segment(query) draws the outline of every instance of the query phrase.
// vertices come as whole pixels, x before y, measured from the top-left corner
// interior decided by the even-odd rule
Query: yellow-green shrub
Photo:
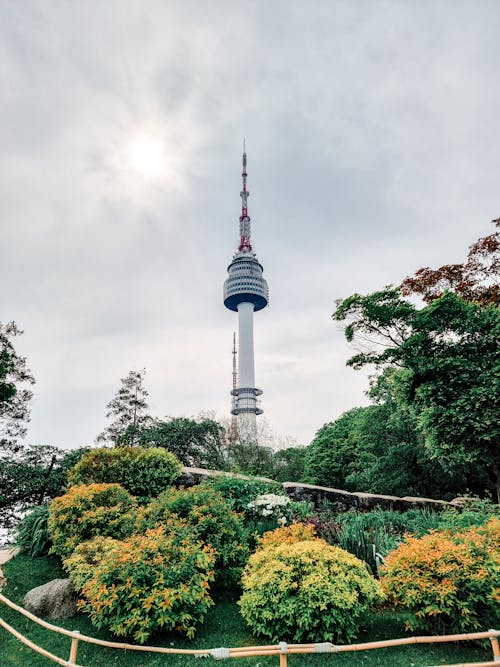
[[[68,474],[69,484],[118,483],[135,496],[144,497],[152,497],[169,487],[179,475],[181,470],[181,464],[172,453],[163,448],[118,447],[120,448],[101,448],[92,450],[86,453]]]
[[[221,587],[232,587],[239,581],[242,568],[248,557],[248,548],[245,537],[245,530],[241,515],[233,511],[230,504],[219,493],[208,487],[195,486],[187,489],[169,489],[161,494],[140,511],[136,525],[138,532],[160,525],[166,525],[180,517],[193,527],[197,538],[214,549],[216,554],[216,586]]]
[[[132,533],[136,515],[136,504],[134,498],[123,488],[117,484],[92,484],[71,487],[67,493],[52,500],[50,504],[48,526],[49,534],[53,544],[51,551],[65,558],[69,556],[79,543],[99,535],[112,537],[119,539],[126,537]]]
[[[77,591],[81,591],[85,583],[91,579],[94,575],[96,566],[101,562],[105,554],[109,551],[120,547],[121,541],[108,537],[99,536],[83,542],[77,546],[71,555],[63,561],[64,568],[68,573],[73,582],[74,586]]]
[[[243,574],[242,583],[244,592],[239,601],[242,616],[256,634],[268,637],[273,641],[349,641],[356,636],[360,619],[370,605],[382,598],[379,584],[368,572],[364,563],[350,554],[319,539],[292,542],[288,541],[278,546],[271,545],[259,549],[251,556]]]
[[[421,538],[407,537],[405,542],[387,556],[382,571],[382,585],[389,599],[399,607],[412,612],[413,616],[407,623],[408,628],[437,632],[462,632],[493,627],[500,624],[500,519],[494,518],[483,526],[466,529],[456,533],[449,531],[433,531]]]
[[[105,551],[100,562],[96,565],[93,577],[85,583],[82,589],[83,598],[79,604],[81,609],[90,614],[91,621],[97,628],[107,628],[117,636],[131,636],[140,643],[144,643],[152,633],[162,630],[181,632],[191,638],[194,634],[196,625],[202,621],[208,609],[213,603],[209,593],[209,587],[214,575],[213,568],[215,557],[212,549],[196,540],[189,526],[179,521],[173,530],[167,530],[161,526],[147,531],[142,535],[134,535],[121,542],[118,547]]]

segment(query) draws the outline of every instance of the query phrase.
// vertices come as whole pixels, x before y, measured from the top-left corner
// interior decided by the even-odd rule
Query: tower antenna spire
[[[242,190],[240,194],[242,201],[242,208],[241,215],[239,219],[240,223],[240,243],[238,249],[241,252],[252,252],[250,216],[248,214],[248,199],[249,193],[247,189],[247,165],[246,142],[245,137],[243,142],[242,171]]]

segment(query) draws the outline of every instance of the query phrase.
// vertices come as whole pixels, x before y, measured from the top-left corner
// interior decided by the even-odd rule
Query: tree
[[[401,372],[402,397],[413,411],[428,454],[450,473],[466,475],[470,466],[486,466],[500,502],[499,396],[500,374],[498,343],[500,336],[500,318],[498,306],[494,302],[494,290],[485,287],[489,273],[477,275],[477,283],[467,288],[482,291],[480,300],[469,300],[449,290],[440,296],[428,296],[429,305],[419,309],[404,298],[398,288],[389,288],[364,296],[356,294],[338,303],[333,319],[346,323],[345,334],[348,340],[360,343],[362,348],[347,363],[357,369],[371,363],[381,372],[388,368],[399,368]]]
[[[123,445],[136,445],[139,430],[144,427],[150,418],[145,414],[148,407],[146,400],[148,393],[143,384],[145,369],[138,371],[131,370],[125,378],[121,379],[121,386],[116,395],[107,405],[106,418],[115,417],[114,421],[97,437],[97,442],[111,442],[114,446]]]
[[[304,480],[304,474],[306,451],[306,447],[298,446],[277,450],[274,454],[274,468],[273,479],[280,482],[290,481],[291,482],[300,482]]]
[[[445,291],[452,291],[468,301],[474,301],[483,305],[500,304],[500,286],[499,282],[500,268],[500,232],[498,231],[490,235],[481,238],[471,246],[465,262],[461,264],[451,264],[442,266],[437,269],[426,267],[419,269],[414,276],[408,277],[402,282],[401,289],[403,295],[418,294],[423,298],[425,302],[429,303],[443,295]],[[500,229],[500,218],[491,221]]]
[[[175,455],[185,466],[200,467],[222,470],[227,469],[227,444],[224,426],[211,419],[193,419],[181,417],[167,420],[151,419],[136,431],[137,444],[144,446],[164,447]]]
[[[17,439],[24,436],[26,432],[26,424],[30,419],[29,403],[32,397],[32,392],[20,386],[24,383],[33,384],[35,381],[30,369],[26,366],[26,359],[16,353],[12,342],[13,338],[23,333],[13,321],[3,325],[0,321],[0,448],[5,449],[16,450],[17,446]]]
[[[42,504],[46,499],[54,497],[64,492],[67,484],[67,473],[78,461],[89,448],[82,448],[74,450],[63,450],[49,445],[31,445],[19,447],[16,452],[5,451],[0,454],[0,527],[8,527],[17,522],[19,512],[31,506]]]

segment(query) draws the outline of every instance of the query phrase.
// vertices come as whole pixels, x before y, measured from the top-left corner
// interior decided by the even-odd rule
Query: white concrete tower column
[[[239,364],[238,368],[239,386],[243,388],[255,388],[254,344],[253,339],[253,323],[254,303],[242,302],[237,305],[238,313],[239,347]]]

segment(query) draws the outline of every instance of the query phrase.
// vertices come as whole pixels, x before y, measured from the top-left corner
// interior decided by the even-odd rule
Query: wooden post
[[[492,647],[493,652],[494,660],[500,662],[500,648],[499,644],[498,637],[490,637],[490,639]]]
[[[78,642],[79,642],[78,638],[74,637],[72,637],[71,646],[70,651],[69,662],[76,665],[78,646]],[[75,633],[80,634],[79,631],[74,631]]]
[[[287,667],[287,655],[285,654],[280,654],[280,667]]]

